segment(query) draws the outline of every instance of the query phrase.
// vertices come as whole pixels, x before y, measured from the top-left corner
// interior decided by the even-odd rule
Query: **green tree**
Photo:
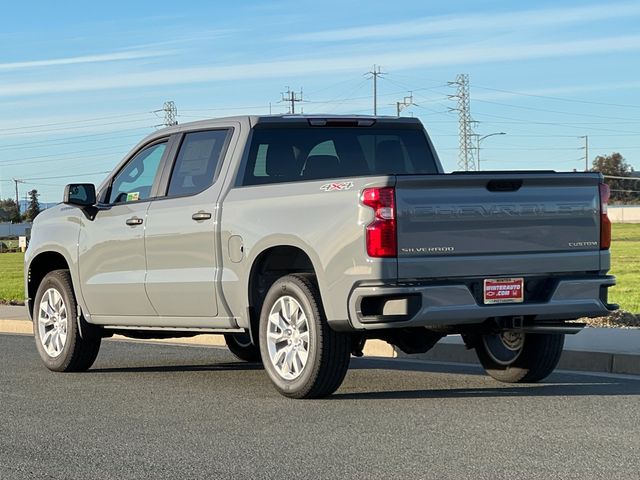
[[[592,171],[599,172],[606,176],[623,177],[632,177],[634,173],[634,169],[619,152],[615,152],[608,155],[600,155],[595,158],[593,162]],[[622,203],[636,203],[640,198],[639,192],[640,190],[640,181],[636,180],[630,180],[607,178],[604,181],[610,186],[611,192],[611,201]]]
[[[10,198],[4,200],[0,200],[0,210],[3,210],[6,214],[6,216],[10,222],[17,223],[21,222],[21,217],[19,209],[14,199]]]
[[[39,195],[38,190],[34,189],[28,192],[29,200],[29,204],[26,211],[24,216],[25,220],[29,221],[33,221],[36,217],[41,211],[41,208],[38,199]]]

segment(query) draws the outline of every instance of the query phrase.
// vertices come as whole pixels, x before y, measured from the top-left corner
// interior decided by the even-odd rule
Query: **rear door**
[[[163,175],[163,196],[152,203],[149,209],[145,240],[147,265],[146,290],[153,306],[160,317],[186,317],[212,318],[218,315],[216,283],[219,268],[217,226],[219,214],[217,203],[222,184],[219,173],[225,153],[232,137],[232,128],[220,128],[186,133],[182,135],[174,163],[169,162]],[[185,320],[181,326],[203,326],[199,320]]]

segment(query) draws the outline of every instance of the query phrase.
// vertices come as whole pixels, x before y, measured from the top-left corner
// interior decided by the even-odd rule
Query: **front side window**
[[[109,196],[108,203],[118,204],[149,199],[162,157],[166,149],[167,142],[163,142],[147,147],[134,156],[115,177],[112,183],[111,191]]]
[[[180,196],[197,194],[203,191],[213,184],[216,172],[229,130],[211,130],[213,131],[192,132],[185,135],[175,162],[169,183],[167,196]]]

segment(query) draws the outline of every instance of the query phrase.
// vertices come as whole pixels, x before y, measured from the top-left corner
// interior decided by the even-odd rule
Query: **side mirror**
[[[95,186],[92,184],[68,184],[65,188],[63,202],[62,203],[84,207],[96,205],[96,195]]]

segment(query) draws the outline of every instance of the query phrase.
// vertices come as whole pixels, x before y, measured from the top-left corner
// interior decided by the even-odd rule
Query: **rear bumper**
[[[356,286],[348,299],[349,320],[351,329],[360,330],[369,330],[424,326],[445,326],[479,324],[491,318],[528,317],[535,321],[570,320],[585,317],[606,316],[618,307],[607,303],[607,289],[615,284],[615,276],[590,276],[586,277],[563,277],[555,281],[546,301],[526,302],[516,304],[484,305],[479,303],[466,282],[439,284],[410,284],[394,286]]]

